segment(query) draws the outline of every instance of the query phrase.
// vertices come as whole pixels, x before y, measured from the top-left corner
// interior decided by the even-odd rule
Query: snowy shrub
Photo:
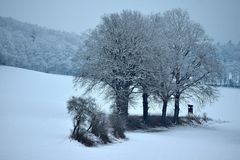
[[[101,142],[94,134],[87,132],[79,132],[75,134],[71,134],[70,137],[71,138],[78,141],[79,142],[85,145],[85,146],[92,147],[90,146],[95,146],[99,143],[101,143]]]
[[[109,143],[112,141],[110,140],[108,135],[109,131],[109,122],[105,114],[101,112],[97,112],[93,120],[92,119],[91,133],[92,133],[96,136],[100,138],[104,144]]]
[[[207,122],[213,120],[206,115],[208,114],[204,112],[202,117],[203,121]]]
[[[118,138],[126,138],[125,134],[124,133],[126,129],[126,119],[122,118],[124,117],[120,115],[114,108],[117,108],[114,106],[110,107],[113,108],[113,111],[109,118],[113,132],[112,132],[115,137]]]
[[[133,116],[128,116],[126,127],[127,127],[127,130],[131,130],[144,129],[146,125],[144,123],[142,116],[131,115]],[[150,117],[151,116],[148,116],[148,121]]]
[[[87,146],[93,146],[97,143],[107,143],[111,142],[108,136],[108,128],[109,124],[105,114],[101,112],[99,108],[96,104],[94,99],[90,98],[86,98],[86,99],[79,97],[73,97],[68,101],[67,110],[68,108],[68,113],[72,115],[73,119],[73,124],[74,128],[73,129],[70,137],[86,145]]]

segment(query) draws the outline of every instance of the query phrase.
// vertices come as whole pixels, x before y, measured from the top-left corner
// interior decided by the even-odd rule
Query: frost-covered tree
[[[152,87],[153,89],[152,85],[156,77],[157,66],[155,65],[160,63],[159,59],[159,55],[157,57],[156,54],[156,50],[159,54],[159,47],[157,44],[159,44],[159,36],[158,31],[157,24],[155,21],[155,19],[150,16],[149,15],[145,21],[144,31],[142,32],[143,36],[144,34],[145,40],[144,44],[145,50],[142,50],[141,54],[137,55],[139,56],[141,60],[139,64],[138,65],[138,72],[136,73],[136,77],[135,82],[138,89],[142,94],[143,112],[143,120],[146,124],[148,121],[148,111],[149,107],[148,102],[149,96],[151,96],[153,92]]]
[[[162,101],[163,106],[162,109],[162,116],[164,120],[166,118],[167,106],[168,102],[173,94],[175,88],[175,84],[173,82],[173,75],[171,74],[173,69],[173,65],[171,65],[172,61],[172,57],[170,56],[170,52],[166,38],[166,37],[163,31],[164,27],[163,18],[161,14],[157,13],[158,14],[151,15],[150,18],[152,28],[151,29],[153,32],[152,38],[153,38],[150,52],[151,52],[150,56],[151,56],[149,64],[145,67],[148,68],[148,79],[144,80],[151,95],[152,95],[157,99]]]
[[[180,111],[179,103],[182,95],[186,92],[194,88],[198,88],[203,84],[202,82],[206,81],[212,78],[218,74],[220,66],[217,60],[214,47],[212,43],[211,39],[209,39],[201,25],[191,20],[187,12],[181,9],[174,9],[164,13],[163,18],[163,32],[165,36],[165,40],[167,41],[167,46],[169,50],[168,56],[172,58],[172,61],[170,65],[174,66],[171,74],[173,75],[176,88],[174,92],[175,102],[174,121],[178,124],[179,109]],[[211,87],[208,87],[208,91],[212,89]],[[208,93],[214,93],[213,91]],[[208,96],[213,96],[212,94]]]
[[[148,42],[147,25],[148,25],[146,17],[135,11],[124,11],[119,14],[117,13],[103,16],[101,22],[93,31],[89,33],[88,38],[86,39],[84,47],[81,53],[85,59],[81,74],[76,77],[76,83],[84,81],[88,83],[88,89],[92,89],[92,87],[97,85],[107,90],[109,96],[113,97],[119,114],[125,117],[128,115],[128,105],[131,93],[138,84],[139,76],[143,69],[141,64],[143,63],[145,54],[146,54],[148,47]]]
[[[162,117],[163,121],[165,121],[167,112],[167,108],[169,100],[171,100],[172,95],[173,96],[176,86],[176,85],[173,80],[174,76],[170,73],[172,73],[173,67],[171,64],[172,63],[171,58],[170,59],[167,55],[168,52],[163,52],[162,54],[158,55],[158,63],[155,63],[155,69],[156,69],[154,78],[150,87],[155,98],[160,99],[162,102]]]

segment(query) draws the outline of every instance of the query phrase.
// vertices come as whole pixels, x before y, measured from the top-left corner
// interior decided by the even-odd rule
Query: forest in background
[[[234,87],[240,87],[240,42],[239,42],[236,44],[235,44],[231,41],[228,42],[223,44],[218,43],[216,44],[217,50],[217,55],[224,67],[224,71],[222,79],[220,81],[219,86]]]
[[[63,32],[45,28],[40,26],[36,25],[29,24],[18,21],[11,18],[6,18],[0,17],[0,64],[5,65],[18,67],[38,71],[49,73],[69,75],[73,75],[76,67],[74,66],[73,57],[78,50],[81,43],[82,39],[79,35],[72,33]]]

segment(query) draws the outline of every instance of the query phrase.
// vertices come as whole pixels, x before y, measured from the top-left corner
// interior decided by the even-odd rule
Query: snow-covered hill
[[[67,113],[66,106],[66,101],[73,95],[80,95],[84,92],[82,88],[77,91],[73,90],[72,77],[68,76],[55,75],[32,71],[12,67],[0,66],[0,159],[3,160],[51,160],[55,159],[60,160],[72,159],[91,160],[118,160],[127,159],[131,160],[135,159],[140,160],[152,159],[156,160],[181,159],[201,160],[205,159],[214,160],[212,159],[225,160],[235,160],[240,158],[240,117],[239,119],[240,108],[238,102],[240,95],[240,90],[236,89],[221,88],[218,102],[205,107],[202,112],[207,112],[210,117],[224,121],[229,121],[226,123],[214,123],[207,126],[195,128],[193,127],[180,127],[161,132],[150,133],[134,132],[126,133],[129,138],[126,142],[94,148],[87,148],[78,143],[69,140],[68,136],[72,127],[71,119]],[[104,99],[104,95],[96,91],[90,95],[96,97],[98,102],[107,112],[110,102]],[[137,113],[141,112],[141,108],[131,109],[131,113]],[[157,112],[161,109],[156,108]],[[155,111],[151,110],[152,114]]]
[[[49,73],[54,73],[68,75],[72,75],[78,70],[77,65],[80,63],[72,59],[75,57],[78,50],[81,46],[83,39],[83,37],[73,33],[63,32],[55,30],[50,29],[36,25],[26,23],[10,18],[0,17],[0,64],[11,66],[19,67]]]

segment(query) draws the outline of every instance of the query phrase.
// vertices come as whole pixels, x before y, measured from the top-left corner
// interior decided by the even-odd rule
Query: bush
[[[77,132],[79,133],[72,134],[71,133],[70,138],[76,140],[81,143],[85,145],[85,146],[92,147],[90,146],[95,146],[102,141],[99,141],[99,137],[98,139],[94,134],[86,132]]]
[[[142,116],[132,115],[133,116],[128,116],[127,123],[127,130],[135,130],[142,129],[146,128],[146,125],[143,121],[143,120]]]
[[[72,115],[73,119],[73,125],[74,127],[70,136],[71,138],[80,142],[86,145],[87,146],[94,146],[96,142],[97,143],[103,143],[105,144],[111,142],[108,136],[108,132],[109,124],[105,114],[101,112],[99,108],[96,104],[94,99],[90,98],[86,98],[86,99],[79,97],[73,97],[67,102],[68,106],[67,104],[68,113]]]
[[[173,125],[173,122],[172,117],[167,116],[164,120],[160,115],[149,115],[148,118],[148,123],[144,123],[143,118],[142,116],[136,115],[130,115],[129,117],[128,115],[127,126],[127,130],[137,130],[153,128],[158,127],[169,127]]]
[[[207,122],[213,120],[207,116],[207,113],[203,113],[203,117],[202,115],[203,119],[202,117],[203,121]]]
[[[91,133],[93,133],[95,136],[100,137],[100,138],[103,142],[104,144],[109,143],[112,141],[110,140],[108,135],[109,131],[109,122],[105,114],[101,112],[99,112],[94,116],[96,117],[92,120],[92,124]]]
[[[123,118],[116,110],[115,106],[114,105],[110,107],[114,110],[113,111],[109,118],[110,120],[111,126],[113,130],[112,132],[115,137],[118,138],[124,138],[122,139],[126,138],[125,134],[124,133],[126,129],[126,119]]]

